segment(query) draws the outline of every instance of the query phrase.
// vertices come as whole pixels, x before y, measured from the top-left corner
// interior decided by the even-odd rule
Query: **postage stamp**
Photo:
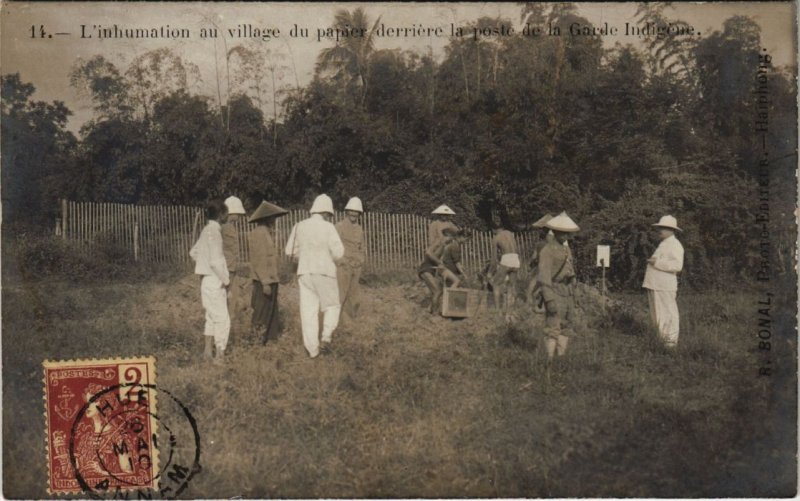
[[[91,491],[124,491],[158,489],[158,460],[155,379],[155,359],[151,357],[56,361],[44,361],[44,390],[48,472],[48,492],[52,494],[71,494]]]

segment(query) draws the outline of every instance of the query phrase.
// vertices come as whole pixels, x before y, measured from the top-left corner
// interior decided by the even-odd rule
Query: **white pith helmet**
[[[356,197],[351,197],[344,209],[346,211],[350,210],[351,211],[355,211],[363,213],[363,206],[360,198]]]
[[[310,210],[311,214],[318,213],[326,213],[334,214],[333,203],[330,197],[324,194],[320,194],[322,195],[317,196],[314,201]]]
[[[228,210],[228,213],[232,215],[239,214],[244,215],[245,211],[242,202],[239,198],[234,196],[230,196],[224,202]]]

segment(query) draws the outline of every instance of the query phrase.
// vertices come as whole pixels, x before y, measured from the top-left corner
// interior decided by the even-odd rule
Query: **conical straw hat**
[[[278,217],[287,214],[288,211],[278,206],[263,200],[262,202],[256,210],[255,210],[248,220],[249,222],[253,222],[270,217]]]
[[[563,212],[549,220],[544,226],[555,231],[566,232],[575,232],[579,231],[579,227],[577,225],[566,213],[567,212]]]
[[[553,217],[551,214],[547,213],[538,220],[531,225],[536,228],[542,228],[546,227],[546,223],[552,219]]]
[[[455,212],[447,206],[445,205],[441,205],[432,212],[432,214],[443,215],[455,215]]]

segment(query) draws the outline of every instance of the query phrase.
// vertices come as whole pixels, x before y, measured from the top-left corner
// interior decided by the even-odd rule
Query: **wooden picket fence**
[[[189,250],[196,240],[204,224],[202,208],[187,206],[163,206],[61,201],[61,215],[56,225],[56,233],[91,252],[105,246],[118,254],[123,252],[133,261],[192,265]],[[396,270],[414,268],[422,261],[427,244],[428,226],[432,220],[418,215],[372,212],[365,212],[361,219],[366,241],[366,269],[370,271]],[[462,263],[470,273],[481,270],[491,258],[492,232],[473,230],[471,236],[462,247]],[[281,256],[292,227],[300,221],[309,217],[308,210],[294,210],[276,221],[275,241]],[[515,234],[524,268],[536,240],[532,232]],[[248,232],[256,226],[243,219],[238,220],[242,261],[249,261]],[[344,218],[344,212],[336,212],[335,222]]]

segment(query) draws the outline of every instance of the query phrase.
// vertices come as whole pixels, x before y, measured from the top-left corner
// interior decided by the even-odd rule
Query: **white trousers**
[[[676,346],[678,342],[679,332],[679,313],[676,298],[676,291],[658,291],[647,289],[651,320],[658,330],[660,338],[669,346]]]
[[[341,307],[339,303],[338,284],[336,278],[319,275],[305,274],[298,276],[301,325],[304,346],[311,357],[316,357],[319,353],[319,312],[323,311],[323,326],[321,338],[323,342],[331,342],[333,332],[338,325]]]
[[[231,326],[227,303],[227,292],[222,283],[215,275],[205,275],[202,280],[201,285],[201,298],[202,304],[205,310],[205,321],[204,336],[213,336],[215,345],[218,350],[225,350],[228,340]]]

